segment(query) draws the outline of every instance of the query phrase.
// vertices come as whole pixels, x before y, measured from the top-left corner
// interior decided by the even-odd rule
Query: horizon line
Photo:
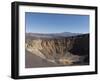
[[[24,32],[27,33],[36,33],[40,34],[38,33],[43,34],[51,34],[64,33],[74,33],[85,34],[90,32],[54,32],[56,33],[52,32],[48,32],[50,33],[44,32]]]

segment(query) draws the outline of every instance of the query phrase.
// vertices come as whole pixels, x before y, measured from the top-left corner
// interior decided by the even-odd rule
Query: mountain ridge
[[[63,32],[61,33],[28,33],[24,34],[27,36],[25,37],[30,37],[43,38],[54,38],[65,37],[69,37],[73,36],[84,35],[81,33],[75,33],[67,32]],[[88,34],[88,33],[87,32],[87,34]]]

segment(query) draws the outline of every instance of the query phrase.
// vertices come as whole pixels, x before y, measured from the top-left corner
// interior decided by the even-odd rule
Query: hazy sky
[[[81,33],[89,33],[89,16],[87,15],[76,15],[60,14],[55,14],[41,13],[37,13],[25,12],[25,18],[26,28],[26,32],[39,33],[57,33],[66,32]]]

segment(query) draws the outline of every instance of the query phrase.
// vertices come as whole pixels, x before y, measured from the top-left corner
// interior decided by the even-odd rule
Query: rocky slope
[[[25,46],[26,50],[35,55],[41,58],[46,60],[47,61],[56,65],[78,65],[89,64],[89,34],[81,34],[83,35],[79,35],[67,37],[49,37],[51,38],[47,37],[49,38],[42,37],[26,36]]]

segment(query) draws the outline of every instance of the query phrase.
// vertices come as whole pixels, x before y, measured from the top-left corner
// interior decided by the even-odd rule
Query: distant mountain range
[[[43,38],[52,38],[65,37],[75,36],[82,35],[82,33],[75,33],[67,32],[63,32],[61,33],[47,33],[49,34],[45,33],[26,33],[26,37],[30,37]]]

